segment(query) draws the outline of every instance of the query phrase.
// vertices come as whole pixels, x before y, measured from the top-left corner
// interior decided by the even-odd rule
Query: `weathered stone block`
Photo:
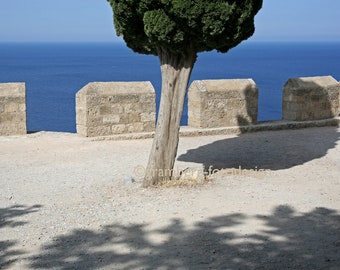
[[[153,88],[150,82],[94,82],[87,85],[76,94],[76,121],[78,134],[89,137],[98,136],[105,136],[117,134],[137,132],[147,132],[154,131],[155,127],[156,114],[155,93]]]
[[[25,83],[0,83],[0,135],[21,135],[27,133],[26,118],[26,92]]]
[[[339,84],[332,76],[321,76],[317,77],[290,78],[284,86],[283,90],[282,119],[290,121],[304,121],[325,119],[334,117],[339,110]]]
[[[156,117],[156,113],[141,113],[140,118],[141,116],[141,121],[144,122],[153,122]]]
[[[103,123],[106,124],[111,124],[109,123],[118,124],[120,121],[120,116],[118,115],[113,115],[111,116],[104,116],[103,119]]]
[[[235,79],[231,80],[210,80],[194,81],[189,88],[188,99],[188,125],[193,127],[204,128],[208,128],[232,126],[255,124],[257,120],[258,108],[258,89],[255,83],[252,79]]]
[[[338,116],[340,116],[340,90],[337,92],[339,92],[338,95]],[[340,89],[340,82],[338,82],[338,86]]]
[[[113,125],[112,128],[112,134],[120,134],[125,133],[126,129],[126,125],[122,124],[118,124],[120,125]]]

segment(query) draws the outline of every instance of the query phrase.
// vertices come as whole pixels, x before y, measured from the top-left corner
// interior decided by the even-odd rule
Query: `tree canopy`
[[[220,52],[226,52],[237,45],[242,41],[250,37],[254,32],[254,17],[260,9],[262,5],[262,0],[108,0],[114,12],[114,22],[117,34],[123,37],[127,44],[133,51],[144,54],[150,54],[159,55],[159,48],[172,53],[181,54],[188,50],[196,52],[210,51],[215,49]]]

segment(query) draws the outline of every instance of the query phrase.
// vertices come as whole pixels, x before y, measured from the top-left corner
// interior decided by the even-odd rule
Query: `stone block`
[[[305,121],[326,119],[334,117],[339,110],[339,89],[340,84],[331,76],[320,76],[316,77],[290,78],[285,84],[283,90],[282,116],[283,120],[292,121]]]
[[[340,118],[340,90],[338,92],[338,115]],[[338,84],[338,89],[340,89],[340,83],[339,81]]]
[[[233,79],[231,80],[208,80],[194,81],[189,88],[188,99],[188,125],[197,128],[209,128],[234,126],[254,124],[257,122],[258,106],[258,89],[255,83],[252,79]]]
[[[81,135],[90,137],[99,136],[104,136],[127,133],[140,132],[150,132],[155,130],[156,113],[155,96],[155,92],[150,82],[93,82],[82,88],[76,95],[76,115],[77,133]]]
[[[27,133],[26,116],[26,90],[25,83],[0,83],[0,136],[2,135],[6,136],[11,135],[22,135]]]

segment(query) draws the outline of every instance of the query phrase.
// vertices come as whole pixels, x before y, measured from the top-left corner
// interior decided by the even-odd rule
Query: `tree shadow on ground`
[[[192,162],[204,164],[206,171],[211,165],[214,169],[241,168],[246,169],[265,169],[274,170],[287,169],[325,156],[329,150],[335,147],[340,135],[336,127],[325,127],[323,128],[312,128],[301,130],[292,130],[270,131],[241,134],[240,136],[216,141],[210,144],[204,145],[197,148],[189,150],[177,158],[178,161]]]
[[[339,139],[340,135],[336,127],[328,127],[320,130],[317,128],[309,128],[308,132],[300,130],[291,130],[269,131],[258,133],[244,133],[235,138],[221,140],[189,150],[184,154],[178,157],[178,161],[193,162],[203,164],[206,171],[210,166],[218,170],[231,168],[256,169],[266,169],[273,170],[286,169],[303,164],[309,161],[320,158],[326,155],[329,149],[333,149]],[[337,104],[339,101],[339,94],[335,87],[332,91],[325,89],[325,86],[319,85],[312,80],[307,81],[301,78],[288,80],[285,87],[289,86],[284,99],[291,95],[296,99],[302,99],[302,103],[285,104],[284,106],[291,108],[291,113],[299,115],[299,121],[304,121],[312,119],[328,119],[337,115]],[[246,126],[255,123],[253,95],[249,94],[251,90],[245,89],[246,107],[248,118],[238,115],[238,126]],[[306,108],[302,112],[301,108]]]
[[[36,269],[185,269],[190,270],[195,269],[339,269],[340,261],[339,251],[340,241],[340,215],[334,210],[323,208],[317,208],[311,212],[299,214],[288,206],[278,206],[270,216],[247,216],[243,214],[233,214],[215,217],[196,223],[194,227],[187,228],[181,219],[174,220],[166,227],[159,229],[151,229],[145,224],[133,224],[125,226],[120,224],[114,224],[103,227],[100,231],[82,230],[76,230],[68,234],[57,237],[53,242],[42,247],[41,253],[31,258],[31,268]],[[252,234],[242,233],[242,226],[250,222],[247,226],[252,227],[254,220],[261,225],[259,230]]]
[[[0,230],[6,230],[9,226],[10,228],[19,227],[24,225],[28,223],[22,220],[18,221],[17,218],[27,215],[31,213],[36,212],[43,206],[39,205],[34,205],[29,207],[22,205],[14,205],[9,207],[4,208],[0,208]],[[17,241],[13,240],[6,240],[4,241],[0,241],[0,270],[4,267],[8,267],[16,261],[16,257],[23,254],[23,252],[14,248],[17,244]],[[7,232],[0,232],[5,234]]]

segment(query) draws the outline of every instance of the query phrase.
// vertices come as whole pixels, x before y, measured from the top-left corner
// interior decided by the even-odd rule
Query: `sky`
[[[121,39],[116,37],[114,29],[111,8],[106,0],[59,0],[55,1],[49,0],[0,0],[0,42],[121,42]],[[263,0],[263,7],[255,18],[256,31],[251,40],[256,41],[284,41],[288,42],[295,41],[299,42],[312,41],[340,41],[340,0]]]

